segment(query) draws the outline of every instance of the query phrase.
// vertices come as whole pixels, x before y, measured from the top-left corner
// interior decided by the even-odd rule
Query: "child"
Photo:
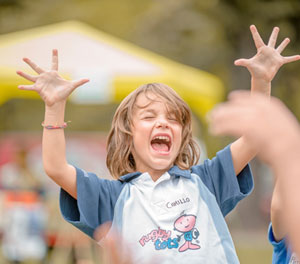
[[[247,164],[256,155],[256,150],[242,137],[218,153],[214,159],[208,160],[202,165],[195,165],[199,155],[191,133],[191,113],[185,102],[168,86],[161,84],[147,84],[140,87],[126,97],[116,111],[108,138],[107,151],[107,165],[111,173],[117,180],[109,180],[99,179],[95,174],[86,172],[67,163],[65,156],[64,121],[64,110],[67,97],[74,89],[88,81],[84,79],[77,81],[66,81],[57,74],[58,66],[57,50],[53,50],[52,71],[45,71],[28,59],[24,59],[39,75],[35,77],[19,71],[19,75],[36,83],[28,86],[20,85],[19,89],[36,90],[40,95],[46,104],[43,138],[43,160],[46,173],[58,184],[62,187],[60,198],[61,211],[65,219],[92,237],[96,227],[106,222],[112,221],[112,229],[118,230],[133,250],[135,263],[142,263],[150,257],[157,257],[160,263],[197,263],[201,262],[220,263],[239,263],[224,217],[243,198],[252,191],[253,183],[250,169]],[[288,43],[288,39],[284,40],[278,48],[274,49],[279,29],[274,27],[268,45],[264,44],[255,27],[250,26],[258,54],[249,60],[243,59],[236,61],[236,65],[247,67],[252,75],[252,90],[270,95],[271,81],[282,64],[296,60],[295,57],[286,58],[279,55]]]
[[[213,110],[211,114],[211,129],[214,134],[218,135],[223,134],[239,136],[243,135],[259,149],[259,157],[269,165],[270,165],[276,177],[276,181],[273,193],[271,207],[271,224],[269,228],[269,239],[274,248],[272,263],[300,263],[293,251],[300,255],[300,240],[299,223],[300,219],[299,208],[300,197],[299,193],[300,183],[299,173],[300,169],[299,161],[300,157],[300,127],[297,120],[282,102],[275,98],[269,99],[257,94],[254,96],[244,92],[235,92],[230,95],[229,101]],[[234,124],[239,123],[238,127]]]

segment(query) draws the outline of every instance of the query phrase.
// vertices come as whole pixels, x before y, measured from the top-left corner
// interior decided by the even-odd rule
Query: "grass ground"
[[[257,232],[249,231],[248,232],[242,231],[235,231],[231,232],[236,248],[239,259],[241,264],[266,264],[271,263],[272,257],[272,247],[267,239],[267,230],[255,231]]]

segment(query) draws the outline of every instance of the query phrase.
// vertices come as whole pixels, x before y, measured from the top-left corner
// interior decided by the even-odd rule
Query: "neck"
[[[164,170],[159,171],[155,170],[156,171],[150,170],[137,170],[140,171],[142,173],[148,173],[151,177],[154,182],[156,182],[164,173],[168,171],[168,169],[166,169]]]
[[[158,172],[160,173],[156,172],[158,173],[149,173],[153,181],[155,182],[166,172]]]

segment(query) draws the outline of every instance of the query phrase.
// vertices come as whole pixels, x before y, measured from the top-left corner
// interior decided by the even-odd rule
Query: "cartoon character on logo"
[[[176,230],[182,233],[178,238],[178,242],[179,242],[181,237],[184,236],[185,242],[179,249],[179,252],[183,252],[189,249],[194,250],[200,249],[201,248],[198,244],[193,244],[191,240],[196,239],[199,237],[199,231],[195,228],[194,228],[196,220],[196,216],[192,215],[188,215],[184,214],[185,215],[181,215],[179,218],[178,217],[174,223],[174,230]]]

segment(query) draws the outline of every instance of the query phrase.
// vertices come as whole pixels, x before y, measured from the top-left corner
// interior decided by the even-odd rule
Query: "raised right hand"
[[[86,79],[82,79],[75,81],[69,81],[61,77],[58,73],[58,52],[55,48],[52,52],[52,63],[51,70],[47,71],[38,66],[28,58],[23,59],[38,75],[36,76],[30,75],[21,71],[17,71],[17,74],[28,80],[33,82],[35,84],[29,85],[19,85],[18,88],[24,90],[29,90],[36,91],[41,97],[44,101],[47,106],[51,106],[56,103],[62,101],[66,101],[69,95],[78,87],[84,84],[90,80]]]

